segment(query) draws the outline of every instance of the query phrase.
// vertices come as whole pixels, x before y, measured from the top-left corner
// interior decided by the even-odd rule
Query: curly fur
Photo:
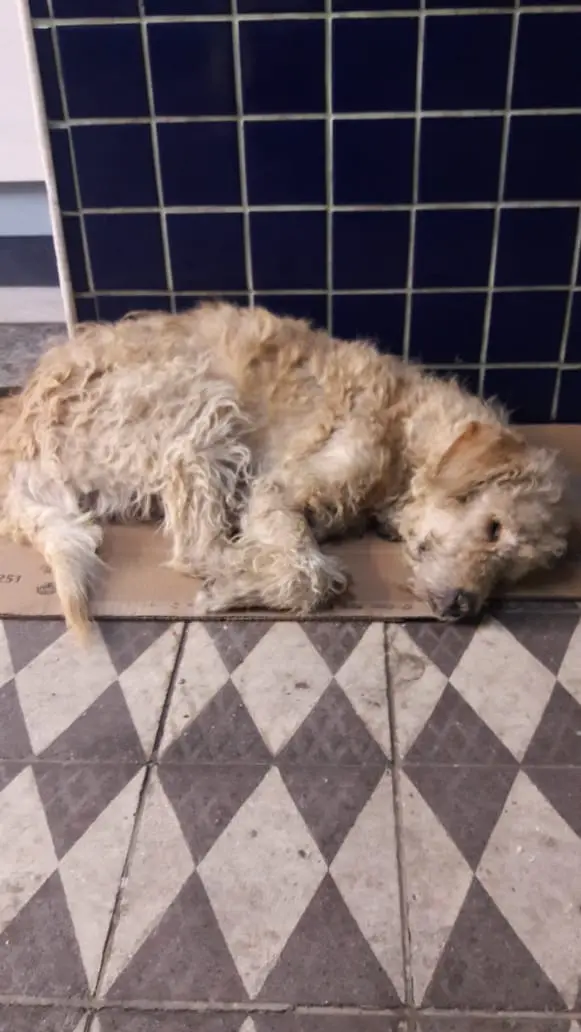
[[[479,606],[499,577],[515,577],[560,555],[565,549],[566,520],[562,505],[563,477],[552,454],[525,445],[496,410],[464,392],[456,383],[440,381],[377,351],[370,343],[339,341],[299,320],[279,318],[260,308],[249,309],[207,304],[180,315],[138,313],[117,323],[80,326],[68,342],[52,348],[41,360],[17,403],[17,414],[0,452],[1,531],[37,547],[51,566],[67,622],[81,634],[88,626],[88,589],[97,570],[102,519],[147,519],[160,507],[171,544],[170,565],[206,581],[198,603],[201,612],[254,604],[304,614],[345,590],[348,578],[336,560],[322,553],[318,543],[331,534],[343,533],[362,519],[374,519],[381,529],[395,528],[406,544],[416,593],[429,599],[436,614],[444,613],[451,590],[469,592]]]

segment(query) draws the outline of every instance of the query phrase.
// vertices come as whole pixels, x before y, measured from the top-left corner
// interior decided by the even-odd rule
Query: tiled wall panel
[[[376,337],[384,347],[447,374],[459,374],[473,389],[505,400],[519,419],[581,421],[581,3],[461,0],[450,6],[436,0],[29,0],[79,318],[116,318],[135,307],[181,310],[203,296],[222,296],[309,318],[341,335]]]

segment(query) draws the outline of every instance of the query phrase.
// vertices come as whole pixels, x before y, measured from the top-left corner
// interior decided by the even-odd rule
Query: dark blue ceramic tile
[[[506,91],[511,25],[511,18],[501,15],[475,15],[462,17],[456,16],[428,17],[426,27],[423,92],[423,107],[430,110],[499,109],[504,107]]]
[[[581,423],[581,370],[565,370],[562,375],[557,416],[557,421],[565,423]]]
[[[242,215],[233,213],[229,214],[168,215],[168,232],[175,289],[182,291],[242,291],[246,289],[244,258]]]
[[[245,22],[240,25],[240,32],[244,109],[247,114],[319,113],[325,111],[324,57],[324,25],[322,21],[266,21]]]
[[[90,297],[75,297],[76,322],[89,322],[97,320],[97,312],[94,298]]]
[[[207,295],[197,294],[185,294],[177,295],[175,299],[177,312],[190,310],[205,301],[219,302],[227,302],[245,308],[248,304],[248,295],[244,295],[223,293]]]
[[[525,116],[512,118],[510,133],[505,197],[510,200],[578,200],[581,196],[581,116]]]
[[[138,0],[53,0],[53,9],[55,17],[60,18],[137,17],[139,13]]]
[[[64,216],[63,221],[63,231],[72,286],[75,292],[84,292],[88,290],[88,284],[81,233],[80,220],[79,216]]]
[[[315,326],[325,328],[327,323],[327,300],[326,295],[316,294],[286,295],[264,295],[256,294],[256,303],[281,316],[289,316],[308,320]]]
[[[567,362],[581,363],[581,294],[575,292],[573,299],[567,346],[566,357]],[[580,407],[581,405],[581,394],[580,397]]]
[[[84,217],[94,281],[96,290],[167,290],[162,244],[160,219],[157,214],[89,215]]]
[[[426,0],[426,7],[428,10],[438,8],[443,8],[452,6],[458,9],[480,8],[484,6],[502,9],[513,9],[515,5],[515,0],[493,0],[489,3],[485,4],[480,0],[454,0],[453,4],[445,2],[446,0]],[[538,4],[538,0],[533,1]]]
[[[500,286],[562,285],[569,282],[577,216],[575,210],[563,209],[518,209],[514,210],[503,210],[501,215],[496,282]]]
[[[333,218],[333,266],[334,288],[347,290],[403,288],[406,284],[409,241],[409,213],[400,212],[336,212]]]
[[[550,6],[551,0],[546,3],[541,5],[538,0],[520,0],[520,6],[525,8],[528,6]],[[558,7],[573,6],[579,6],[579,0],[558,0]]]
[[[415,294],[413,298],[410,349],[411,356],[427,364],[475,363],[479,361],[482,341],[485,303],[485,294]]]
[[[63,111],[61,102],[51,30],[43,28],[34,30],[34,36],[36,52],[43,93],[45,109],[48,118],[54,120],[63,119]]]
[[[230,0],[144,0],[145,13],[149,15],[210,15],[229,14],[231,9]]]
[[[154,101],[157,114],[191,116],[206,115],[234,115],[236,110],[234,81],[232,34],[231,26],[228,22],[207,23],[189,23],[150,24],[148,28],[153,82]]]
[[[496,363],[548,362],[558,360],[566,306],[566,292],[542,292],[494,293],[488,348],[488,361]]]
[[[521,16],[518,41],[513,98],[514,108],[561,107],[581,107],[581,76],[579,72],[579,40],[581,36],[581,13],[547,13]]]
[[[135,117],[148,115],[148,104],[140,30],[137,25],[110,25],[72,26],[58,29],[58,34],[70,117],[75,118],[106,117]]]
[[[122,296],[106,295],[97,295],[97,301],[100,320],[113,321],[120,319],[128,313],[139,311],[171,311],[171,305],[169,295],[126,295]]]
[[[473,117],[426,119],[422,121],[420,176],[419,192],[421,202],[449,202],[496,201],[498,194],[502,123],[502,118]]]
[[[391,120],[380,119],[355,121],[336,121],[334,128],[334,200],[336,204],[403,204],[412,202],[414,137],[414,123],[412,119],[401,119]]]
[[[76,194],[72,169],[68,131],[64,129],[50,130],[50,142],[60,210],[72,211],[77,209]]]
[[[249,122],[245,127],[246,160],[249,200],[252,205],[289,204],[324,204],[326,199],[325,164],[325,123],[317,121],[282,121],[278,122]]]
[[[274,212],[270,213],[255,213],[251,215],[251,235],[254,282],[256,290],[296,290],[323,289],[326,284],[326,217],[324,212]]]
[[[84,208],[153,207],[159,204],[154,171],[151,132],[149,125],[74,126],[72,133],[81,201]]]
[[[550,420],[556,373],[555,369],[520,369],[486,370],[484,388],[485,396],[489,398],[496,397],[508,410],[514,422],[521,423],[546,422]]]
[[[58,286],[58,273],[52,236],[22,236],[18,237],[0,236],[0,287],[49,287]]]
[[[339,20],[333,23],[333,97],[334,109],[339,112],[376,111],[415,111],[416,58],[417,54],[417,18],[391,18],[384,20]]]
[[[467,391],[475,395],[478,395],[479,379],[479,373],[478,369],[470,368],[464,368],[460,366],[456,366],[446,369],[431,370],[432,374],[441,379],[448,380],[454,380],[461,384]]]
[[[401,355],[403,343],[405,312],[405,294],[378,295],[342,294],[333,298],[333,335],[349,339],[367,339],[375,341],[382,351]]]
[[[172,206],[192,205],[201,206],[237,205],[241,202],[237,135],[235,122],[202,122],[198,123],[163,123],[158,125],[158,135],[165,204]]]
[[[240,13],[269,13],[300,12],[307,13],[311,12],[315,13],[324,11],[324,0],[238,0],[238,9]]]
[[[354,11],[367,10],[371,11],[416,10],[420,8],[420,0],[332,0],[332,6],[334,10],[338,12],[345,11]]]
[[[29,5],[30,13],[32,18],[41,18],[48,17],[49,15],[47,0],[29,0]]]
[[[463,287],[484,286],[488,283],[491,249],[493,218],[493,210],[456,210],[442,211],[424,210],[417,213],[415,252],[415,286],[420,287]]]

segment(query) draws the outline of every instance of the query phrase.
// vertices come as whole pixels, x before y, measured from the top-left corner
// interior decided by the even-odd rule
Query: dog
[[[470,395],[455,382],[441,380],[376,349],[370,342],[338,340],[300,320],[278,317],[265,310],[213,303],[179,314],[137,313],[114,324],[86,324],[44,354],[16,403],[16,417],[0,448],[0,532],[35,546],[49,563],[67,624],[82,636],[89,627],[88,595],[98,568],[104,520],[149,519],[159,506],[171,549],[169,565],[205,582],[196,602],[200,616],[235,607],[261,607],[304,615],[346,591],[349,578],[339,562],[319,548],[324,539],[346,533],[362,519],[373,521],[380,533],[399,535],[409,560],[413,588],[438,618],[453,620],[477,614],[496,581],[517,579],[533,568],[548,565],[566,550],[568,522],[563,500],[565,479],[554,454],[528,445],[495,407]]]

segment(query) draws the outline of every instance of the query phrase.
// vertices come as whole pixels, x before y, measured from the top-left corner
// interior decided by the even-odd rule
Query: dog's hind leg
[[[12,470],[4,498],[0,532],[10,534],[15,540],[24,540],[39,550],[50,567],[67,625],[81,640],[87,637],[90,625],[88,606],[88,593],[90,585],[101,563],[96,553],[102,539],[102,530],[93,520],[91,514],[81,512],[76,495],[71,488],[46,474],[34,461],[17,463]]]
[[[283,490],[279,484],[267,477],[255,479],[250,493],[247,509],[242,518],[240,537],[222,551],[220,572],[208,589],[200,595],[197,605],[200,614],[232,607],[265,606],[272,609],[305,614],[346,589],[348,578],[338,562],[320,551],[302,512],[288,507]]]

